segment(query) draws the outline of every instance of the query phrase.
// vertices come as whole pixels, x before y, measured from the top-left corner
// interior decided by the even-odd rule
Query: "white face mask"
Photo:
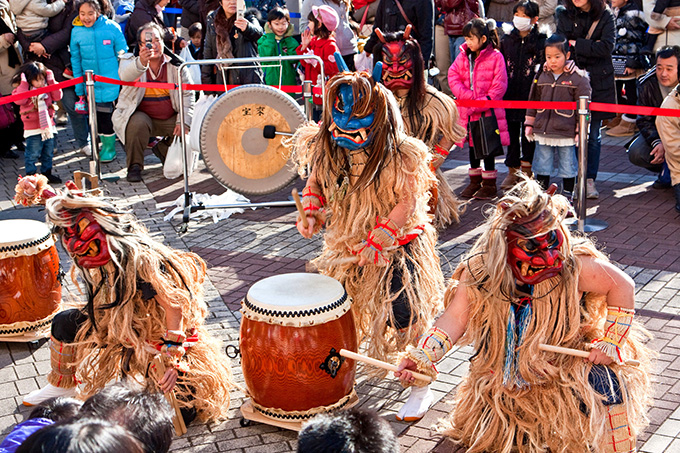
[[[514,16],[513,19],[513,25],[521,32],[529,31],[530,30],[532,26],[531,22],[531,18],[520,17],[518,16]]]

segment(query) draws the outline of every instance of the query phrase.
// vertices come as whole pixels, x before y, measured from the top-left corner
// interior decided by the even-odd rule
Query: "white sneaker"
[[[589,178],[588,180],[587,178],[587,185],[586,190],[588,199],[598,199],[599,197],[599,193],[596,188],[594,180]]]
[[[429,386],[419,387],[412,386],[410,395],[396,416],[396,420],[410,422],[420,420],[425,414],[428,411],[434,400],[434,396]]]
[[[90,157],[92,153],[90,144],[88,144],[78,150],[83,153],[87,156]]]
[[[31,392],[23,398],[23,405],[28,406],[34,406],[40,404],[46,400],[55,397],[76,397],[77,387],[69,388],[60,388],[48,383],[45,387]]]

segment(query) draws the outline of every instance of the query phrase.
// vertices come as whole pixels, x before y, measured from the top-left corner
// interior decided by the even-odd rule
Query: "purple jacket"
[[[16,425],[10,433],[0,444],[0,453],[14,453],[23,442],[34,433],[44,427],[54,424],[54,421],[42,418],[36,418],[34,419],[29,419]]]
[[[448,74],[448,81],[452,92],[456,99],[467,100],[502,100],[507,88],[507,77],[505,61],[500,51],[488,46],[480,52],[474,63],[473,80],[473,90],[470,89],[470,62],[466,51],[468,46],[464,43],[460,47],[461,51],[449,69]],[[472,108],[459,106],[460,124],[467,129],[468,121],[475,121],[480,119],[483,112],[487,112],[489,108],[479,107]],[[508,146],[510,141],[504,108],[495,108],[494,112],[498,122],[502,145]],[[461,146],[464,141],[456,145]]]

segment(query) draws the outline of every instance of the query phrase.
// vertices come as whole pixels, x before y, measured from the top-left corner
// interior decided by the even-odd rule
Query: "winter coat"
[[[539,28],[547,27],[551,34],[555,32],[556,28],[555,17],[555,11],[558,5],[558,0],[536,0],[536,2],[539,6],[539,13],[538,24]]]
[[[568,39],[576,41],[571,56],[578,67],[587,71],[589,76],[592,90],[592,101],[616,104],[616,93],[613,64],[611,58],[615,41],[615,31],[614,16],[609,7],[605,8],[596,27],[590,39],[585,39],[594,20],[589,13],[578,10],[572,14],[561,6],[556,9],[557,25],[557,31]],[[601,120],[615,117],[615,113],[605,112],[592,112],[591,116],[593,120]]]
[[[638,105],[649,107],[660,107],[664,99],[659,86],[658,79],[656,75],[656,68],[654,67],[638,79],[637,84]],[[660,141],[655,121],[657,116],[641,115],[637,115],[636,122],[640,134],[653,149]]]
[[[293,27],[291,23],[283,39],[277,40],[275,34],[269,30],[269,25],[265,24],[265,29],[267,33],[259,39],[258,44],[259,55],[262,57],[292,55],[296,55],[296,49],[299,43],[292,37]],[[280,67],[278,62],[274,63],[262,63],[264,74],[264,81],[267,85],[278,86],[280,82],[282,85],[296,85],[296,61],[282,61]],[[281,75],[281,81],[278,80]]]
[[[13,47],[21,63],[21,55],[16,40],[12,45],[2,36],[0,36],[0,95],[5,96],[10,94],[13,89],[12,80],[21,65],[19,63],[14,67],[9,66],[9,59],[8,50]],[[0,0],[0,18],[15,34],[17,29],[13,15],[9,9],[9,4],[7,0]]]
[[[492,18],[498,22],[507,22],[511,23],[514,15],[513,10],[516,0],[490,0],[487,13],[487,18]]]
[[[616,42],[613,53],[614,55],[627,56],[626,63],[626,67],[633,69],[648,69],[652,64],[648,55],[642,53],[642,49],[645,45],[648,37],[647,33],[648,25],[645,21],[643,12],[633,3],[629,1],[621,8],[616,13],[616,18],[615,22],[616,30]]]
[[[514,27],[511,32],[504,35],[501,41],[500,50],[505,60],[508,80],[508,87],[503,100],[527,100],[536,72],[536,67],[542,65],[545,60],[544,48],[546,37],[544,33],[539,32],[538,27],[534,26],[526,37],[522,38],[518,30]],[[521,109],[508,109],[506,112],[508,120],[515,121],[524,121],[525,111]]]
[[[21,118],[24,125],[24,130],[29,130],[40,129],[40,124],[38,107],[34,101],[38,101],[36,96],[13,101],[20,107]],[[61,100],[62,95],[61,89],[46,93],[45,101],[50,118],[54,118],[54,102]],[[25,93],[32,89],[31,85],[23,79],[18,86],[12,92],[13,95]],[[54,77],[51,71],[47,69],[47,85],[55,85]]]
[[[233,25],[228,34],[234,58],[258,57],[257,41],[262,37],[263,31],[258,21],[252,13],[245,12],[244,18],[250,23],[243,32]],[[257,62],[249,64],[256,68],[227,69],[223,72],[228,78],[227,83],[235,85],[248,84],[263,84],[263,72]],[[216,10],[210,13],[207,18],[206,33],[204,39],[204,59],[218,59],[217,34],[215,23],[216,14],[224,14],[221,6]],[[212,65],[203,65],[201,69],[203,83],[212,84],[216,83],[220,84],[224,83],[222,70]]]
[[[420,45],[424,61],[427,65],[431,58],[433,47],[434,21],[434,0],[400,0],[403,10],[413,25],[412,36],[417,40]],[[396,32],[405,30],[408,23],[401,13],[394,0],[380,0],[376,13],[374,25],[374,29],[377,28],[384,32]],[[379,44],[379,40],[374,30],[363,48],[369,53],[373,53],[373,47]]]
[[[323,60],[323,68],[326,81],[331,77],[339,72],[335,59],[334,53],[339,51],[334,38],[322,39],[315,36],[312,39],[307,49],[303,49],[302,44],[296,49],[298,55],[312,54],[319,57]],[[321,73],[320,66],[316,60],[302,60],[302,66],[304,70],[305,80],[311,80],[314,85],[318,83]],[[313,103],[321,106],[322,102],[320,94],[314,94]]]
[[[671,184],[674,186],[680,184],[680,118],[676,117],[662,116],[658,116],[656,120],[656,125],[665,149],[665,160],[669,168],[671,179]],[[675,109],[680,110],[680,95],[677,85],[664,100],[661,105],[661,108]],[[675,187],[675,192],[677,195],[677,187]]]
[[[34,433],[44,427],[49,426],[55,423],[54,421],[44,418],[34,418],[32,419],[28,419],[16,425],[0,444],[0,453],[14,453],[24,441]]]
[[[96,75],[102,76],[119,80],[118,73],[118,58],[128,50],[127,44],[118,24],[102,15],[100,15],[91,27],[85,27],[78,16],[74,19],[70,45],[72,69],[75,78],[84,75],[86,70],[93,70]],[[97,103],[113,102],[118,98],[119,86],[95,81],[95,99]],[[85,83],[76,85],[76,94],[83,97],[86,93]]]
[[[530,101],[577,102],[580,96],[590,96],[591,90],[587,74],[575,67],[572,73],[565,70],[556,80],[550,70],[544,70],[533,82],[529,97]],[[578,123],[578,116],[576,110],[531,109],[526,110],[526,125],[533,125],[533,135],[555,138],[566,138],[573,139],[576,134]]]
[[[472,19],[479,17],[479,5],[477,0],[436,0],[435,3],[444,15],[444,19],[443,24],[445,31],[448,36],[462,36],[462,31],[466,23]]]
[[[654,46],[654,52],[664,46],[680,45],[680,30],[667,30],[666,28],[671,20],[672,16],[661,15],[661,20],[656,20],[651,17],[651,14],[656,3],[656,0],[643,0],[643,9],[646,22],[649,24],[650,28],[649,33],[658,35]]]
[[[182,8],[180,23],[181,26],[187,29],[196,22],[200,22],[199,4],[199,0],[180,0],[180,4]]]
[[[115,133],[124,145],[126,127],[131,116],[135,113],[145,94],[145,88],[130,86],[123,86],[115,109],[112,116],[112,121]],[[126,53],[120,58],[119,74],[120,80],[130,82],[147,82],[147,68],[141,65],[139,58],[130,53]],[[185,125],[190,128],[194,109],[194,92],[185,89],[183,99]],[[167,69],[167,83],[178,84],[176,67],[173,67],[172,59],[164,54],[165,64],[169,65]],[[170,98],[172,106],[175,112],[179,112],[179,90],[170,90]],[[184,67],[181,76],[181,83],[186,84],[192,83],[188,67]],[[180,123],[180,118],[177,114],[176,124]]]
[[[473,79],[473,90],[470,89],[470,61],[467,46],[464,42],[460,47],[461,51],[449,69],[448,74],[448,79],[451,90],[456,99],[467,100],[502,100],[507,88],[507,76],[505,63],[502,53],[489,45],[481,51],[474,62]],[[483,114],[487,116],[488,107],[466,107],[458,106],[460,117],[459,122],[466,130],[469,121],[478,121]],[[504,108],[494,108],[494,112],[498,122],[502,145],[507,146],[510,142]]]
[[[21,29],[25,32],[35,32],[47,28],[49,18],[54,16],[64,9],[65,5],[64,0],[56,0],[52,3],[48,4],[46,0],[10,0],[11,10],[16,16],[17,27]]]
[[[340,52],[343,56],[356,54],[358,49],[356,36],[350,27],[349,16],[349,12],[344,2],[340,2],[340,6],[331,0],[303,0],[301,9],[300,30],[304,32],[308,22],[307,18],[312,10],[312,6],[317,6],[326,5],[331,7],[338,15],[339,21],[335,34],[336,43]]]
[[[165,47],[174,51],[178,50],[177,46],[173,47],[173,42],[175,36],[165,25],[162,12],[158,12],[154,7],[155,0],[137,0],[135,7],[128,20],[125,29],[125,37],[130,49],[137,47],[137,33],[140,28],[150,22],[158,24],[165,32],[163,39]],[[178,35],[176,43],[182,40]]]

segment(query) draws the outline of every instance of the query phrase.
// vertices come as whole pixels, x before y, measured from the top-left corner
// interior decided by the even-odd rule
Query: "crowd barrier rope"
[[[577,110],[577,102],[521,101],[493,100],[468,100],[456,99],[455,102],[458,106],[475,108],[536,109]],[[656,107],[636,106],[594,102],[589,102],[589,111],[605,112],[638,115],[657,116],[680,117],[680,110]],[[41,94],[77,85],[84,82],[83,76],[77,78],[16,95],[10,95],[0,98],[0,105],[35,96]],[[157,82],[128,82],[102,76],[94,75],[94,80],[101,83],[113,84],[121,86],[130,86],[144,88],[155,88],[173,90],[179,89],[177,84]],[[210,84],[182,84],[183,89],[193,91],[225,91],[225,86],[227,91],[238,87],[238,85]],[[280,87],[276,87],[289,94],[297,94],[302,93],[302,85],[286,85]],[[313,86],[313,93],[321,95],[321,88]]]

